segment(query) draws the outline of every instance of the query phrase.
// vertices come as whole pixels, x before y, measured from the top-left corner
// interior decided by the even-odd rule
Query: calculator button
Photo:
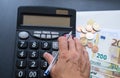
[[[16,77],[19,78],[27,78],[25,77],[26,75],[25,70],[17,70],[16,73]]]
[[[35,33],[32,35],[36,38],[40,38],[40,34],[36,33]]]
[[[41,34],[41,31],[34,31],[34,33],[39,34]]]
[[[46,39],[51,39],[52,38],[51,34],[47,34],[46,37]]]
[[[19,38],[23,39],[27,39],[29,37],[29,33],[25,31],[21,31],[23,32],[19,32],[19,35],[18,33]]]
[[[39,45],[37,41],[32,41],[30,42],[29,43],[29,47],[32,49],[38,49]]]
[[[40,63],[40,65],[42,69],[46,69],[48,65],[47,61],[43,60],[41,60]]]
[[[28,74],[27,77],[30,78],[38,78],[38,71],[34,70],[28,70]]]
[[[52,51],[53,58],[54,57],[55,57],[58,52],[59,51]]]
[[[46,35],[45,34],[41,34],[41,39],[46,39]]]
[[[45,78],[44,73],[45,71],[44,70],[40,70],[40,78]]]
[[[54,50],[58,50],[58,42],[52,42],[52,49]]]
[[[59,34],[59,32],[56,32],[52,31],[51,34]]]
[[[38,61],[32,60],[30,60],[29,63],[29,68],[37,68],[38,66]]]
[[[17,60],[16,65],[18,68],[25,68],[26,66],[26,60]]]
[[[50,34],[50,31],[42,31],[43,34]]]
[[[42,42],[41,44],[41,48],[46,50],[50,49],[50,45],[51,47],[50,42]]]
[[[37,59],[39,54],[38,51],[29,51],[29,57],[35,59],[36,57]]]
[[[28,44],[26,41],[18,41],[18,48],[24,49],[27,48]]]
[[[59,37],[59,35],[55,34],[53,34],[52,37],[52,39],[54,39]]]
[[[26,58],[27,56],[27,52],[23,50],[19,50],[18,52],[17,50],[17,54],[18,58]]]

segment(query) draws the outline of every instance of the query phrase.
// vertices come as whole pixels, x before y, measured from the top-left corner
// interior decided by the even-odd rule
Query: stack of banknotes
[[[89,43],[90,41],[93,45],[97,45],[98,49],[95,53],[90,47],[86,47],[88,52],[89,54],[91,65],[91,76],[89,77],[94,78],[120,78],[120,32],[119,30],[107,29],[101,29],[100,31],[95,33],[94,36],[94,38],[90,40],[86,41],[88,42],[85,44],[87,44],[86,46],[88,46],[88,44],[87,43]],[[81,34],[79,31],[79,35]]]
[[[102,30],[98,33],[96,34],[99,34],[98,43],[98,45],[97,43],[99,49],[97,53],[93,53],[88,47],[87,49],[89,53],[91,65],[91,78],[120,78],[120,32],[119,30],[107,29],[100,29]],[[96,41],[95,37],[94,39],[93,42],[93,44],[95,40]]]

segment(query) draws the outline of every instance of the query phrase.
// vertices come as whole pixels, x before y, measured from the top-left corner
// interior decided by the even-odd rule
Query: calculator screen
[[[70,17],[68,16],[51,16],[37,15],[23,15],[23,26],[29,25],[32,26],[50,26],[63,27],[70,27]]]

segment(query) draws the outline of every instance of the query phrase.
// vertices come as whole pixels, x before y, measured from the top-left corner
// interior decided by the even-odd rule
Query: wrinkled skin
[[[89,57],[87,52],[85,48],[85,47],[82,46],[77,38],[74,38],[74,40],[71,36],[67,41],[67,38],[63,36],[61,36],[61,38],[60,36],[58,40],[59,44],[59,53],[58,60],[54,66],[52,68],[50,72],[52,78],[90,78],[90,66]],[[53,58],[54,57],[50,54],[46,52],[43,56],[48,62],[50,64]]]

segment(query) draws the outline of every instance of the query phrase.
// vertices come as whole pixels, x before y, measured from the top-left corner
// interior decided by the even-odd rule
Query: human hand
[[[86,47],[83,47],[77,38],[72,39],[72,37],[70,37],[67,41],[67,38],[63,36],[61,38],[60,36],[58,40],[59,44],[59,53],[58,60],[54,66],[52,68],[50,72],[50,73],[52,77],[53,78],[89,78],[90,76],[90,66],[89,57],[87,52],[85,48]],[[48,53],[44,53],[43,57],[44,55],[44,57],[48,62],[50,64],[53,58],[53,56],[52,55]]]

